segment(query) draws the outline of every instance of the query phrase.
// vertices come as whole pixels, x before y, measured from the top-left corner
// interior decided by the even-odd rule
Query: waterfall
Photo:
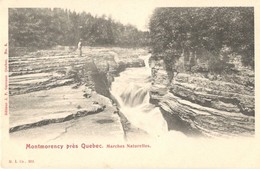
[[[134,126],[144,130],[151,136],[159,137],[164,134],[168,132],[167,124],[162,115],[159,108],[149,103],[149,90],[151,87],[151,72],[149,67],[148,62],[150,55],[140,57],[145,60],[146,67],[136,68],[130,68],[121,73],[119,77],[116,77],[114,82],[112,83],[111,92],[118,102],[120,110]]]

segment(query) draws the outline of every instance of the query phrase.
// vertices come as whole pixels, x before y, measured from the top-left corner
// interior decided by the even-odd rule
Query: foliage
[[[43,48],[58,45],[75,46],[81,37],[88,45],[113,45],[140,46],[147,45],[148,36],[149,36],[148,32],[142,32],[138,30],[133,26],[129,25],[125,26],[112,20],[112,19],[105,16],[99,17],[84,12],[80,13],[73,11],[56,8],[52,9],[46,8],[9,8],[9,45],[12,47],[34,47]]]
[[[242,61],[244,65],[254,67],[254,9],[250,7],[215,7],[213,8],[156,8],[152,16],[149,25],[150,29],[152,52],[154,56],[161,54],[164,54],[171,57],[173,62],[181,56],[184,56],[185,65],[187,65],[187,70],[190,70],[196,64],[196,60],[201,57],[201,51],[207,51],[213,55],[208,57],[209,70],[214,72],[222,70],[227,67],[229,60],[229,56],[232,54],[242,55]]]

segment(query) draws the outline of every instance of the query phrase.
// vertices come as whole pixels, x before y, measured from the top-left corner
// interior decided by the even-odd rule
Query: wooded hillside
[[[154,12],[149,24],[150,30],[153,55],[158,57],[162,55],[169,70],[171,68],[171,62],[173,62],[180,58],[180,56],[184,56],[186,70],[191,70],[197,67],[197,70],[204,70],[203,66],[198,66],[197,61],[201,58],[206,56],[206,59],[200,59],[207,62],[207,70],[214,72],[221,72],[227,69],[231,69],[232,65],[230,63],[230,56],[235,56],[239,55],[244,66],[249,66],[254,68],[254,8],[246,7],[215,7],[213,8],[157,8]],[[208,55],[203,55],[206,51]]]
[[[103,17],[92,16],[91,14],[83,12],[81,13],[77,13],[73,11],[56,8],[52,9],[46,8],[9,8],[9,47],[33,47],[44,48],[56,45],[69,46],[76,46],[80,38],[88,45],[109,45],[132,46],[139,46],[147,44],[148,32],[143,32],[131,25],[124,25],[118,22],[113,21],[113,19],[104,15]]]

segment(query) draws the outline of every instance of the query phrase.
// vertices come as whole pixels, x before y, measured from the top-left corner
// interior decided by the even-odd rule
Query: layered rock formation
[[[174,79],[169,82],[169,74],[165,69],[163,60],[152,60],[151,63],[152,71],[153,85],[150,94],[152,103],[159,105],[168,125],[169,130],[173,129],[181,131],[189,135],[223,136],[249,136],[254,134],[255,127],[254,108],[254,74],[252,73],[231,75],[221,76],[216,76],[216,79],[202,74],[184,73],[175,74]]]
[[[43,50],[26,54],[22,56],[9,57],[9,85],[10,95],[24,94],[25,93],[49,89],[61,86],[74,84],[72,83],[86,84],[95,88],[94,84],[95,80],[100,80],[99,76],[102,77],[101,80],[108,81],[108,84],[113,81],[113,77],[128,67],[140,67],[145,65],[142,59],[138,59],[138,55],[148,53],[142,49],[103,48],[93,48],[90,47],[83,49],[83,56],[79,58],[78,52],[69,50]],[[97,85],[95,89],[99,89]],[[99,94],[107,94],[102,92]]]
[[[45,141],[61,139],[61,137],[69,137],[79,134],[86,138],[90,136],[103,137],[106,135],[112,138],[116,136],[124,139],[126,128],[122,123],[126,123],[127,120],[118,115],[118,110],[106,96],[110,98],[110,85],[114,78],[116,76],[127,67],[139,67],[144,66],[144,62],[137,56],[148,53],[143,49],[104,48],[99,48],[85,47],[83,50],[83,57],[79,56],[77,51],[73,51],[69,48],[60,50],[61,49],[44,50],[25,54],[25,55],[9,58],[9,82],[10,104],[10,127],[9,131],[12,138],[20,139],[29,137],[36,138],[40,138]],[[53,133],[48,132],[51,128]],[[88,128],[88,131],[83,131]]]

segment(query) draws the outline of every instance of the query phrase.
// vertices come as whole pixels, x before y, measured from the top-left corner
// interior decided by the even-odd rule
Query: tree
[[[254,66],[254,13],[253,8],[245,7],[238,7],[234,8],[228,7],[216,7],[212,8],[157,8],[152,15],[149,25],[150,30],[152,51],[154,56],[164,56],[166,65],[171,65],[170,60],[174,61],[182,55],[184,56],[184,61],[187,70],[196,65],[196,58],[200,58],[200,53],[202,49],[206,50],[212,54],[214,54],[207,59],[210,65],[209,69],[214,72],[222,69],[214,67],[217,65],[222,67],[223,70],[228,63],[228,58],[230,54],[242,55],[242,61],[244,65]],[[226,45],[230,49],[228,55],[225,51],[225,56],[222,52]]]
[[[65,9],[56,8],[52,9],[46,8],[9,8],[9,43],[11,47],[25,47],[48,48],[57,45],[71,46],[76,45],[80,38],[81,38],[89,44],[92,45],[117,45],[138,46],[147,45],[148,37],[147,32],[142,32],[138,30],[133,26],[125,25],[113,21],[111,17],[107,17],[104,15],[101,17],[95,17],[88,13],[84,12],[78,13]]]

